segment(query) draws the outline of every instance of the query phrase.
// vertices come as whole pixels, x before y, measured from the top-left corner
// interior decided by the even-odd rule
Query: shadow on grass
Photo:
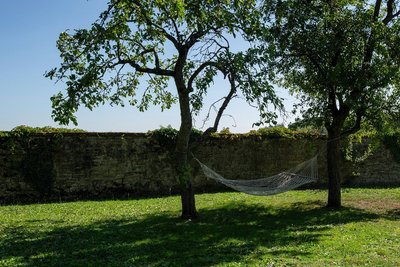
[[[400,208],[396,209],[394,209],[390,211],[389,211],[388,215],[391,217],[393,217],[393,218],[398,220],[399,218],[400,220]]]
[[[257,205],[246,205],[242,203],[233,203],[213,209],[200,210],[201,218],[194,222],[184,222],[167,214],[154,215],[139,219],[113,220],[97,222],[87,226],[57,228],[43,233],[30,233],[26,228],[10,228],[7,233],[7,240],[0,240],[0,263],[12,258],[26,266],[210,266],[222,263],[245,261],[250,254],[252,258],[263,257],[268,254],[272,257],[280,255],[291,257],[307,256],[307,252],[300,251],[299,246],[318,242],[321,237],[327,234],[326,230],[339,224],[375,220],[378,215],[355,209],[345,208],[338,210],[330,210],[323,207],[321,203],[305,202],[285,208],[271,207]]]

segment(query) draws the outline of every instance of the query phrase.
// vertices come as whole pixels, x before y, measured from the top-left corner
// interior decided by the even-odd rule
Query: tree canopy
[[[328,131],[328,164],[330,187],[328,205],[340,207],[340,180],[338,160],[339,156],[339,144],[342,137],[360,130],[362,120],[378,126],[381,122],[399,115],[400,69],[400,17],[399,2],[392,0],[384,2],[380,0],[372,1],[337,0],[321,1],[295,1],[265,0],[264,5],[264,21],[267,29],[261,50],[267,51],[271,69],[275,76],[277,82],[298,96],[301,102],[297,107],[304,119],[326,127]]]
[[[384,6],[379,0],[374,4],[369,1],[352,1],[314,1],[310,3],[303,1],[266,1],[266,14],[270,14],[266,21],[272,22],[271,32],[271,42],[275,49],[275,66],[281,75],[279,82],[300,96],[302,103],[302,115],[308,118],[317,118],[322,123],[329,123],[332,119],[332,112],[353,113],[348,118],[356,122],[356,118],[365,118],[376,121],[376,110],[384,108],[388,111],[396,111],[398,100],[400,53],[400,25],[397,19],[400,12],[394,13],[395,1],[389,1]]]
[[[194,113],[202,108],[204,95],[218,73],[235,83],[235,90],[240,89],[248,102],[255,103],[260,107],[264,122],[269,122],[276,117],[274,112],[268,112],[267,104],[272,102],[279,107],[280,103],[271,86],[266,83],[261,83],[255,72],[256,68],[251,62],[252,55],[243,51],[231,51],[230,42],[240,40],[239,31],[245,28],[250,29],[257,21],[251,13],[255,11],[253,1],[184,1],[180,0],[168,1],[137,1],[111,0],[108,8],[92,26],[91,29],[81,29],[61,33],[57,45],[63,63],[45,74],[48,78],[65,81],[66,90],[52,97],[54,119],[62,124],[77,123],[75,113],[81,104],[92,110],[100,104],[124,105],[129,104],[137,107],[142,111],[146,110],[150,104],[160,105],[162,109],[170,108],[178,99],[176,90],[169,83],[169,79],[178,79],[191,94],[190,101]]]

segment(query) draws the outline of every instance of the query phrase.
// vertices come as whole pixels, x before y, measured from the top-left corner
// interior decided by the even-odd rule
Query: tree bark
[[[329,188],[328,189],[328,201],[327,206],[334,208],[341,208],[341,180],[339,167],[340,165],[340,130],[336,129],[331,129],[333,130],[328,130],[327,156],[328,181]]]
[[[176,151],[177,163],[178,177],[181,191],[181,197],[182,211],[181,218],[186,219],[194,219],[198,217],[198,214],[196,209],[194,192],[192,184],[192,175],[190,166],[188,163],[189,141],[192,128],[192,117],[190,109],[189,94],[184,90],[180,90],[179,96],[179,100],[181,116],[181,124],[179,132],[177,139]]]
[[[182,211],[181,218],[189,220],[188,219],[192,220],[197,218],[198,214],[196,208],[194,191],[192,185],[191,181],[189,184],[188,184],[184,187],[182,187],[181,196]]]

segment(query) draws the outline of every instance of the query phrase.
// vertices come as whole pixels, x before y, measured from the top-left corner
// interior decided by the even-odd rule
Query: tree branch
[[[156,67],[157,68],[149,68],[141,66],[134,61],[133,60],[125,59],[119,59],[118,61],[111,65],[110,64],[110,68],[112,68],[118,65],[127,64],[128,64],[133,67],[136,71],[144,73],[159,75],[165,76],[169,76],[174,77],[175,72],[171,70],[168,70]]]
[[[374,8],[373,20],[374,22],[378,21],[380,11],[382,0],[376,0]]]
[[[386,16],[383,20],[382,23],[384,23],[386,25],[390,22],[395,18],[400,15],[400,11],[399,11],[394,14],[393,15],[394,5],[395,5],[394,0],[388,0],[387,5],[387,12]]]
[[[155,68],[148,68],[141,66],[134,61],[129,59],[123,59],[121,53],[121,45],[119,41],[117,41],[117,57],[118,61],[110,65],[109,67],[112,68],[118,65],[123,65],[128,64],[133,67],[136,71],[144,73],[153,74],[158,75],[169,76],[173,77],[175,75],[175,71],[170,70],[161,68],[160,67],[159,59],[157,53],[154,48],[151,48],[143,50],[140,54],[142,56],[147,53],[149,53],[153,52],[155,57]],[[129,56],[125,54],[124,56],[128,58]]]
[[[212,66],[216,68],[222,72],[224,75],[225,73],[222,69],[217,62],[211,61],[207,61],[200,65],[193,73],[190,77],[188,81],[187,87],[190,92],[193,91],[193,83],[197,76],[207,67]]]
[[[192,47],[197,41],[198,43],[199,38],[200,38],[206,34],[206,32],[204,31],[195,31],[188,37],[186,43],[185,41],[185,46],[188,48]]]
[[[147,15],[146,12],[141,12],[141,14],[144,18],[146,22],[146,24],[150,27],[154,27],[170,41],[172,42],[175,47],[175,48],[179,50],[181,47],[181,45],[176,38],[169,33],[162,27],[154,23],[153,22]],[[145,10],[143,6],[140,1],[134,1],[141,11],[143,11]],[[127,20],[127,22],[135,23],[135,21],[133,20]]]
[[[150,48],[143,50],[140,54],[141,56],[145,56],[144,55],[149,53],[153,53],[154,57],[155,70],[156,69],[160,69],[160,62],[158,54],[155,48],[153,47],[151,48]]]
[[[215,101],[211,104],[209,108],[206,116],[203,121],[203,123],[201,127],[202,128],[204,127],[207,121],[209,121],[210,116],[211,112],[211,109],[214,109],[215,112],[217,112],[215,105],[219,102],[225,99],[225,97],[223,97]],[[213,128],[211,127],[207,129],[204,134],[206,135],[206,132],[208,132],[212,131]]]
[[[342,137],[355,133],[361,129],[361,123],[363,114],[363,110],[359,109],[356,112],[356,120],[352,128],[346,130],[341,133],[340,137]]]
[[[333,114],[337,114],[339,110],[338,109],[336,103],[336,95],[335,91],[333,87],[331,87],[329,88],[328,99],[328,105]]]
[[[192,47],[194,44],[198,42],[198,40],[207,34],[212,30],[213,31],[217,34],[220,29],[222,29],[222,27],[218,27],[214,28],[210,27],[210,28],[206,30],[202,30],[194,31],[186,40],[184,45],[188,48]]]
[[[170,12],[165,8],[165,6],[162,7],[163,10],[170,20],[171,21],[175,31],[177,40],[179,42],[181,42],[181,36],[179,31],[178,26],[176,23],[175,19],[174,19],[170,16]]]
[[[236,88],[235,81],[233,73],[232,75],[229,75],[230,87],[230,91],[228,95],[225,98],[221,106],[218,111],[216,118],[214,122],[213,128],[214,132],[216,132],[218,128],[219,123],[224,111],[236,93]]]

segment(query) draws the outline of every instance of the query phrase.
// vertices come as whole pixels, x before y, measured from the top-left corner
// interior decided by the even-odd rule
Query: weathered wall
[[[71,133],[62,135],[52,134],[33,135],[21,145],[10,144],[4,138],[0,138],[0,202],[11,202],[19,200],[64,199],[71,199],[91,197],[113,197],[149,195],[174,193],[178,191],[171,148],[143,134],[105,133]],[[197,158],[226,177],[244,179],[266,176],[278,173],[312,157],[317,149],[323,149],[325,141],[314,139],[293,139],[249,137],[237,138],[212,138],[193,145],[193,151]],[[357,165],[344,161],[343,173],[345,184],[358,185],[400,185],[400,164],[393,159],[391,152],[382,145],[368,158]],[[212,181],[206,179],[199,170],[195,168],[194,184],[197,192],[215,190],[225,188]],[[322,155],[319,161],[319,173],[321,177],[321,183],[313,186],[323,186],[326,179],[326,165]]]

